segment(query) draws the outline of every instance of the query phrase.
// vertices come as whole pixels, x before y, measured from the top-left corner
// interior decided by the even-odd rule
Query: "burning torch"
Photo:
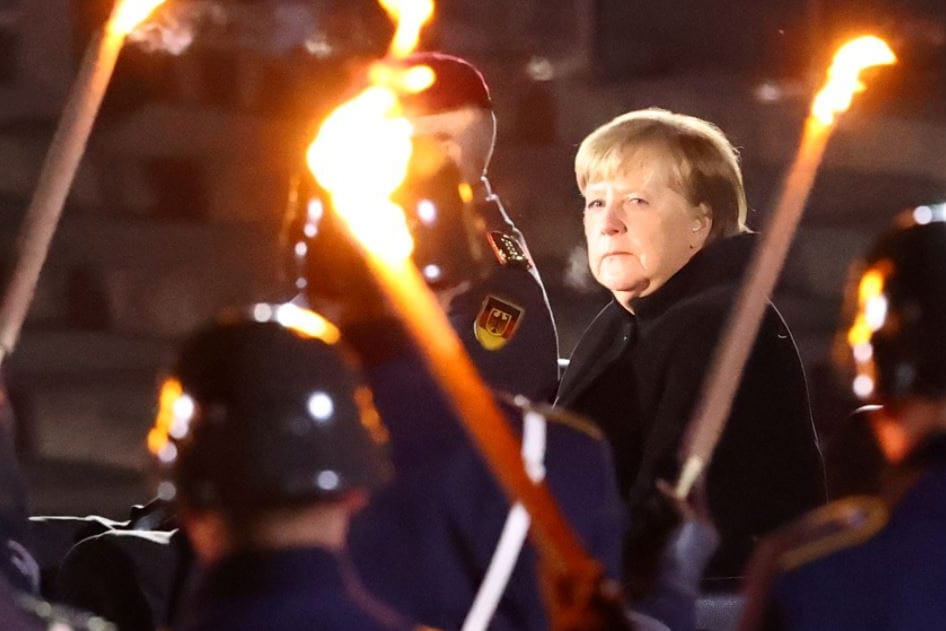
[[[798,152],[787,174],[781,195],[751,261],[744,281],[716,352],[690,423],[683,450],[683,467],[675,489],[678,498],[686,498],[712,458],[713,452],[725,425],[742,372],[758,332],[768,299],[776,283],[838,115],[848,109],[854,94],[865,89],[859,74],[868,67],[895,64],[896,57],[884,41],[874,36],[863,36],[847,42],[836,53],[829,69],[827,82],[814,98]]]
[[[118,57],[127,36],[165,0],[118,0],[106,24],[94,34],[83,58],[38,179],[37,186],[17,240],[15,262],[0,309],[0,363],[14,349],[62,210]]]
[[[340,218],[346,234],[427,363],[439,387],[446,393],[462,422],[509,498],[521,502],[532,518],[533,532],[546,569],[552,579],[552,621],[557,629],[599,628],[591,615],[593,601],[601,597],[602,567],[587,554],[544,484],[531,481],[524,469],[519,444],[489,391],[480,378],[437,301],[410,258],[413,242],[403,210],[390,199],[406,176],[413,149],[411,123],[401,116],[398,95],[419,92],[437,80],[429,66],[406,67],[398,63],[415,47],[419,30],[433,12],[432,2],[400,2],[381,0],[381,4],[400,21],[387,57],[395,63],[378,62],[369,72],[370,85],[331,113],[322,124],[306,155],[309,168],[320,186],[328,193],[334,213]]]

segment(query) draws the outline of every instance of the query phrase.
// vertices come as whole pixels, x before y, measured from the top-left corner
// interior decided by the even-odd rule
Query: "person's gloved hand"
[[[662,480],[657,480],[657,489],[667,505],[675,511],[679,518],[677,525],[669,533],[658,557],[650,591],[637,605],[640,610],[661,621],[674,630],[685,631],[695,628],[695,606],[700,593],[701,580],[706,566],[719,544],[719,537],[710,517],[703,487],[699,486],[686,501],[680,499],[669,484]]]

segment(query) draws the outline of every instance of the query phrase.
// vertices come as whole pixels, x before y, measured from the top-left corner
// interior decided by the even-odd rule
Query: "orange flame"
[[[119,0],[114,9],[108,23],[108,29],[112,32],[124,36],[128,35],[158,7],[166,0]]]
[[[365,247],[387,261],[405,260],[412,251],[413,243],[402,209],[389,199],[405,177],[412,150],[410,123],[399,115],[397,95],[389,88],[372,86],[334,110],[322,125],[316,138],[307,151],[307,164],[321,186],[330,192],[334,208]]]
[[[273,309],[272,318],[285,327],[304,337],[319,339],[327,344],[335,344],[340,338],[340,333],[338,328],[319,314],[313,311],[295,305],[291,303],[279,304]]]
[[[836,114],[846,111],[850,105],[854,94],[861,92],[867,87],[860,80],[859,75],[866,68],[881,65],[892,65],[898,60],[886,42],[876,36],[861,36],[846,43],[839,48],[828,71],[828,81],[814,99],[811,112],[813,116],[825,125],[830,125],[834,122]]]
[[[180,381],[174,378],[168,378],[162,383],[159,396],[158,409],[154,425],[147,435],[147,444],[149,451],[157,457],[166,447],[169,443],[169,437],[174,420],[174,405],[183,395],[183,390]]]
[[[872,334],[882,326],[884,318],[879,316],[886,313],[886,309],[877,309],[886,305],[884,294],[886,279],[891,267],[886,262],[882,261],[878,265],[867,270],[862,276],[858,284],[857,295],[857,312],[853,323],[848,332],[848,342],[852,348],[856,347],[861,344],[869,343]]]
[[[306,155],[307,165],[321,186],[331,195],[333,207],[359,241],[371,252],[389,263],[404,262],[413,251],[413,241],[402,209],[389,198],[405,179],[412,152],[412,125],[402,116],[398,95],[419,92],[432,84],[436,76],[428,66],[403,67],[382,61],[373,65],[368,75],[371,85],[356,96],[335,109],[322,124]],[[399,24],[389,50],[389,58],[400,59],[412,52],[417,43],[420,30],[433,13],[433,0],[378,0]]]
[[[434,0],[379,0],[379,4],[385,9],[397,25],[397,29],[390,45],[388,53],[390,57],[399,59],[408,55],[416,48],[421,30],[434,14]]]

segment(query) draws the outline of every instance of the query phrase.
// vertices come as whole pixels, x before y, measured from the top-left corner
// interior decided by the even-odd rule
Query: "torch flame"
[[[413,251],[413,241],[402,209],[389,198],[405,179],[412,152],[412,125],[402,116],[398,95],[418,92],[430,86],[436,78],[429,66],[404,67],[382,61],[372,65],[368,75],[371,85],[356,96],[335,109],[323,123],[306,153],[307,165],[319,183],[331,196],[334,209],[345,222],[352,233],[370,252],[389,263],[403,263]],[[402,59],[416,47],[420,30],[433,14],[433,0],[378,0],[398,24],[389,52],[389,58]]]
[[[397,24],[396,31],[388,51],[389,56],[398,59],[405,57],[415,49],[418,42],[420,31],[433,15],[434,11],[434,0],[379,0],[379,4],[383,7]]]
[[[397,95],[389,88],[372,86],[334,110],[322,125],[316,138],[307,151],[307,164],[321,186],[330,192],[334,208],[366,248],[388,261],[398,261],[409,257],[413,247],[413,242],[402,210],[389,199],[405,177],[412,149],[410,123],[399,115]]]
[[[174,419],[174,405],[184,394],[181,382],[174,378],[168,378],[162,383],[159,396],[158,411],[154,425],[147,435],[147,445],[150,452],[156,456],[168,445],[170,432]]]
[[[860,80],[859,75],[865,68],[881,65],[892,65],[898,60],[886,42],[876,36],[861,36],[846,43],[839,48],[828,71],[828,80],[822,89],[816,96],[812,105],[812,115],[824,125],[832,125],[836,114],[846,111],[850,105],[853,95],[864,90],[866,86]]]
[[[428,88],[434,83],[436,76],[432,68],[426,65],[420,65],[405,67],[384,61],[380,61],[371,65],[369,72],[369,79],[372,85],[381,86],[386,86],[400,94],[416,94]]]
[[[118,0],[109,20],[108,27],[111,32],[124,36],[129,34],[159,6],[166,0]]]

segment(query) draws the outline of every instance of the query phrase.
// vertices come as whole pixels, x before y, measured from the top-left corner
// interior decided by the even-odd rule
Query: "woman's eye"
[[[603,200],[597,199],[591,199],[586,202],[585,209],[587,210],[600,208],[604,206]]]
[[[635,196],[631,196],[624,199],[625,205],[642,205],[647,203],[645,199]]]

